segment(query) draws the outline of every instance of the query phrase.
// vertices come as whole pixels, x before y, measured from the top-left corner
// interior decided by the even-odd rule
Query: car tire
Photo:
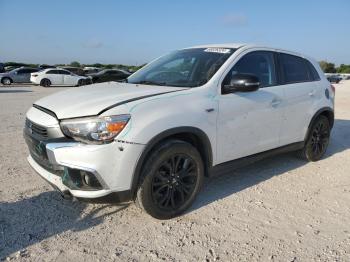
[[[46,87],[50,87],[51,85],[51,81],[49,79],[45,79],[45,78],[40,81],[40,86]]]
[[[77,85],[77,86],[81,86],[85,85],[85,81],[83,79],[79,79]]]
[[[13,80],[7,77],[5,77],[1,79],[1,83],[4,85],[11,85],[13,81],[11,81]]]
[[[321,159],[325,153],[327,149],[329,143],[330,137],[330,132],[331,130],[329,121],[327,117],[320,115],[314,122],[311,127],[307,138],[304,145],[303,149],[297,152],[298,157],[304,160],[309,161],[317,161]]]
[[[204,177],[204,171],[203,162],[200,154],[197,149],[190,144],[179,140],[169,140],[152,150],[150,155],[146,160],[141,176],[141,180],[137,191],[136,204],[153,217],[159,219],[169,219],[178,216],[191,206],[201,188]]]

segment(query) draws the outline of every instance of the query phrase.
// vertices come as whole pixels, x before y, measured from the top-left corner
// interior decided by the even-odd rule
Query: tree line
[[[325,73],[350,73],[350,65],[342,64],[338,67],[336,67],[334,63],[329,62],[325,61],[320,61],[319,63],[322,69]]]

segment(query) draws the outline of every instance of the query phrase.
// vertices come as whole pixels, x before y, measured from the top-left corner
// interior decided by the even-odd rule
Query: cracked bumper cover
[[[79,190],[69,187],[63,183],[62,177],[45,168],[29,154],[28,162],[39,175],[51,184],[63,192],[69,191],[73,196],[83,198],[97,198],[105,196],[115,192],[123,192],[131,189],[134,171],[138,160],[145,145],[138,144],[124,143],[116,141],[109,144],[99,145],[88,145],[77,142],[47,143],[46,148],[47,157],[49,162],[52,166],[61,167],[64,169],[68,168],[90,172],[96,177],[102,188],[97,190]]]

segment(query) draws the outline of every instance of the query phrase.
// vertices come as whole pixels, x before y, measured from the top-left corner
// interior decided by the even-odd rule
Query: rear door
[[[28,81],[26,81],[27,77],[26,77],[29,73],[28,69],[22,68],[24,69],[19,69],[13,78],[14,82],[17,83],[15,82],[20,83],[24,83]]]
[[[52,86],[53,85],[63,85],[63,75],[59,73],[59,70],[55,69],[51,70],[50,70],[46,72],[46,76],[42,78],[48,78],[50,81]]]
[[[279,58],[280,68],[286,96],[286,109],[285,116],[282,123],[283,129],[281,132],[281,144],[285,145],[297,142],[303,141],[310,120],[313,113],[313,104],[316,100],[317,95],[317,82],[313,81],[308,68],[307,61],[301,57],[284,53],[279,53]]]
[[[59,70],[60,73],[63,77],[63,84],[66,85],[73,86],[77,84],[77,77],[72,73],[66,70]]]

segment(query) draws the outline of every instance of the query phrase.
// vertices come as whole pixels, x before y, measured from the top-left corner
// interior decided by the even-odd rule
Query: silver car
[[[0,82],[4,85],[10,85],[13,83],[30,83],[31,72],[32,73],[37,72],[40,70],[36,68],[22,67],[13,70],[9,72],[3,73],[0,74]]]

